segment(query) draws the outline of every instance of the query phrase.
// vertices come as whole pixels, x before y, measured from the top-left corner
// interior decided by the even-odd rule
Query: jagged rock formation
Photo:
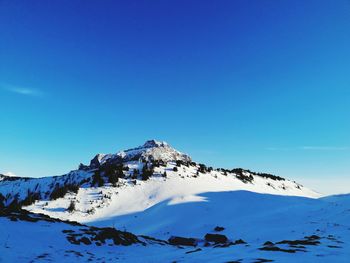
[[[165,142],[161,142],[154,140],[148,140],[141,146],[123,151],[121,151],[115,154],[98,154],[90,161],[90,165],[85,167],[85,169],[97,168],[106,163],[113,164],[122,164],[126,162],[135,161],[145,162],[146,161],[153,162],[151,161],[175,162],[177,161],[190,162],[192,161],[189,156],[180,152],[176,150],[170,146]]]

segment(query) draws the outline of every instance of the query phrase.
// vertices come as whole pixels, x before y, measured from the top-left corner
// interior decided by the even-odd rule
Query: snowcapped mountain
[[[134,148],[119,152],[115,154],[98,154],[91,160],[90,164],[90,168],[99,167],[106,163],[121,164],[132,161],[159,161],[166,162],[177,161],[190,162],[192,161],[189,156],[178,151],[169,146],[166,142],[162,142],[154,140],[149,140],[144,143],[144,145]]]
[[[102,262],[120,260],[124,262],[209,262],[296,262],[346,262],[349,257],[350,215],[349,195],[325,197],[295,182],[274,175],[237,168],[233,169],[213,168],[193,161],[190,156],[176,150],[166,143],[151,140],[138,147],[112,154],[98,154],[86,165],[81,164],[78,169],[61,176],[38,178],[13,177],[0,175],[0,242],[0,262],[15,262],[20,258],[25,262],[44,260],[62,262]],[[31,250],[22,248],[40,233]],[[129,245],[120,247],[116,250],[112,246]]]
[[[24,207],[30,211],[44,213],[58,218],[75,220],[84,222],[97,219],[101,216],[115,216],[144,210],[158,203],[168,199],[178,200],[192,198],[191,196],[199,193],[215,191],[246,190],[263,193],[312,197],[318,197],[319,194],[295,182],[273,175],[262,173],[256,173],[239,168],[230,170],[221,168],[215,169],[195,162],[187,155],[176,150],[164,142],[151,140],[145,142],[142,146],[119,152],[115,154],[98,154],[91,160],[89,165],[80,165],[78,170],[73,171],[61,176],[38,178],[27,178],[2,176],[0,184],[0,195],[2,195],[3,205],[7,207]],[[67,209],[71,201],[75,202],[75,211],[68,211]]]

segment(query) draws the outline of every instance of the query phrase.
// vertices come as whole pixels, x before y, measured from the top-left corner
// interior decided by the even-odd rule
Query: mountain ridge
[[[112,215],[129,213],[142,210],[166,199],[179,196],[194,195],[201,192],[216,191],[245,190],[256,192],[275,194],[303,196],[315,198],[321,195],[297,183],[275,175],[264,173],[258,173],[242,168],[229,169],[208,167],[203,164],[192,161],[191,157],[171,147],[168,143],[154,140],[147,140],[143,145],[118,152],[114,154],[98,154],[91,160],[89,165],[80,165],[78,169],[60,176],[45,177],[39,178],[9,177],[3,176],[0,182],[0,206],[9,207],[14,209],[23,207],[31,211],[42,213],[65,219],[83,220],[94,217],[100,209],[102,214],[111,213]],[[137,206],[125,197],[123,201],[128,207],[118,201],[126,192],[133,196],[138,195],[134,197]],[[70,197],[76,203],[77,211],[68,211]],[[102,201],[95,201],[97,195]],[[52,207],[48,210],[46,204]],[[108,205],[114,209],[107,208]],[[81,215],[76,217],[76,213]]]
[[[168,161],[179,161],[177,160],[187,161],[191,162],[193,160],[186,154],[184,154],[171,147],[169,144],[163,141],[158,141],[153,139],[145,142],[143,145],[125,150],[120,151],[114,154],[105,154],[99,153],[90,161],[90,165],[85,167],[90,168],[97,168],[103,164],[107,162],[113,163],[117,163],[121,164],[123,162],[139,160],[140,161],[153,161],[157,160]]]
[[[176,150],[164,142],[148,141],[143,145],[113,154],[97,155],[98,162],[82,166],[64,175],[39,178],[30,178],[2,176],[0,182],[0,211],[10,211],[0,216],[0,232],[4,234],[4,247],[0,246],[0,258],[11,260],[19,255],[23,259],[44,259],[60,262],[84,262],[88,261],[99,262],[113,261],[138,262],[196,262],[200,261],[223,262],[260,262],[293,262],[297,261],[314,262],[323,258],[333,262],[340,257],[345,262],[348,257],[349,205],[350,195],[319,198],[319,194],[293,181],[267,173],[258,173],[242,168],[229,169],[208,167],[203,164],[194,162],[191,157]],[[34,251],[22,249],[33,239]],[[40,238],[32,238],[40,233]]]

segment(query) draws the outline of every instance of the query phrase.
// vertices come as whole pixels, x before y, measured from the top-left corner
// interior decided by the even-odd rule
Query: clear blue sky
[[[151,138],[167,141],[177,149],[187,152],[197,161],[220,167],[244,167],[252,170],[269,172],[304,182],[322,192],[342,192],[347,181],[350,190],[350,3],[346,0],[330,1],[242,1],[58,1],[30,1],[0,0],[0,171],[34,177],[61,174],[77,167],[80,162],[86,163],[98,152],[113,152],[138,145]]]

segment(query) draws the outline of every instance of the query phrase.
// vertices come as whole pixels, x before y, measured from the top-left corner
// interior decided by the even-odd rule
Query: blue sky
[[[80,162],[87,163],[96,152],[111,152],[139,145],[151,138],[167,141],[177,149],[187,152],[197,161],[220,167],[243,167],[258,171],[269,172],[297,180],[323,192],[346,192],[350,181],[350,2],[345,0],[333,1],[101,1],[4,1],[0,3],[0,85],[0,171],[34,177],[61,174],[77,167]]]

